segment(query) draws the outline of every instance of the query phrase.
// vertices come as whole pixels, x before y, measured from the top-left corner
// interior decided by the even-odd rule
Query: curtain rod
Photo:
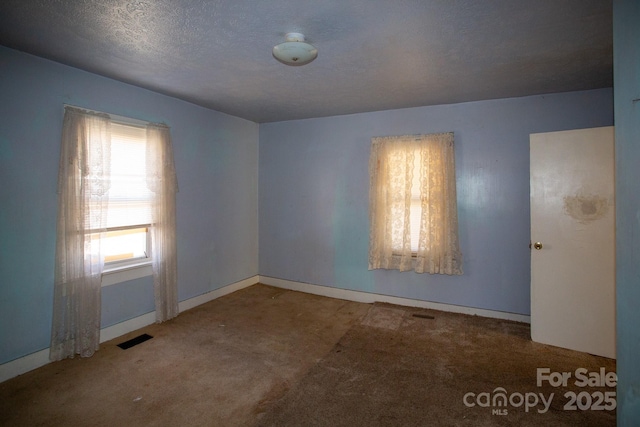
[[[395,135],[379,136],[375,136],[371,138],[378,139],[382,139],[387,138],[391,139],[400,138],[413,138],[418,139],[426,137],[432,137],[444,135],[454,135],[453,131],[449,132],[430,133],[416,134]]]
[[[134,126],[145,127],[149,124],[155,125],[156,124],[148,121],[146,121],[132,118],[124,116],[117,115],[101,111],[78,106],[69,104],[63,103],[63,107],[69,107],[83,110],[91,113],[100,114],[106,114],[114,122]]]

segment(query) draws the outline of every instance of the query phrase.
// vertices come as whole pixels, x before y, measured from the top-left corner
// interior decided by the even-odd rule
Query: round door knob
[[[536,250],[541,250],[543,246],[544,245],[540,242],[535,242],[534,245],[533,245]]]

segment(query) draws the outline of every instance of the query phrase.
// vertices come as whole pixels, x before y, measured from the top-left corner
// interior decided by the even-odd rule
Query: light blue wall
[[[260,275],[340,288],[528,315],[530,311],[529,134],[533,133],[613,125],[612,89],[598,90],[407,109],[265,124],[260,127],[259,191]],[[368,162],[371,137],[377,136],[455,131],[459,226],[465,273],[462,277],[367,269],[369,231],[368,208],[369,185]]]
[[[164,122],[171,127],[179,186],[177,199],[178,273],[179,300],[184,300],[258,274],[257,216],[258,124],[219,113],[185,102],[9,49],[0,46],[0,208],[0,364],[48,347],[51,324],[56,214],[57,205],[56,184],[64,103],[154,122]],[[108,326],[153,310],[152,284],[149,277],[103,288],[103,326]]]
[[[616,253],[617,325],[618,425],[623,426],[636,426],[640,424],[640,321],[640,100],[640,2],[636,0],[615,0],[614,5],[614,73],[616,140]]]
[[[171,125],[180,190],[178,197],[179,300],[184,300],[257,274],[335,287],[524,314],[529,314],[529,133],[612,125],[613,97],[610,89],[358,114],[260,125],[9,49],[0,47],[0,230],[0,364],[48,347],[50,333],[57,197],[56,184],[63,103],[166,124]],[[367,270],[368,222],[368,163],[370,138],[374,136],[455,131],[461,245],[465,258],[465,276],[454,277]],[[151,279],[145,278],[103,288],[103,326],[108,326],[153,310]]]

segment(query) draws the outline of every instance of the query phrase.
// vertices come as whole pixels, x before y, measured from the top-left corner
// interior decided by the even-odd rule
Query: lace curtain
[[[455,174],[454,142],[453,133],[416,135],[372,138],[370,164],[370,232],[369,269],[396,269],[401,271],[414,270],[419,273],[462,275],[462,255],[459,249]],[[418,243],[412,249],[412,231]],[[412,222],[419,230],[412,230]]]
[[[161,322],[176,317],[178,313],[177,273],[176,216],[175,204],[177,188],[177,183],[169,128],[161,125],[147,125],[147,186],[155,194],[154,207],[152,211],[152,225],[151,229],[156,321]]]
[[[109,120],[107,116],[87,113],[67,106],[64,115],[58,185],[59,203],[58,207],[53,319],[50,355],[50,360],[59,360],[79,354],[83,357],[89,357],[98,349],[99,341],[101,302],[101,279],[103,264],[99,234],[92,233],[91,230],[100,231],[105,227],[108,201],[109,180],[103,178],[109,176],[110,160],[110,145]]]
[[[54,301],[50,359],[57,360],[76,356],[89,357],[98,349],[100,336],[101,286],[104,257],[101,251],[101,233],[106,231],[110,177],[110,119],[108,115],[89,112],[71,107],[65,107],[60,158],[58,190],[59,195],[54,290]],[[160,322],[178,316],[175,195],[177,187],[169,127],[150,124],[147,128],[147,185],[154,193],[151,230],[156,320]]]

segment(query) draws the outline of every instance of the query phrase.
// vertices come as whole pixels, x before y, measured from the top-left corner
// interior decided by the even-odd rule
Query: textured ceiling
[[[2,0],[0,7],[0,44],[179,98],[258,123],[428,105],[608,87],[612,86],[612,0],[603,0],[263,0],[72,0]],[[320,53],[314,63],[301,67],[290,67],[277,62],[270,53],[273,46],[283,41],[286,32],[303,32]]]

